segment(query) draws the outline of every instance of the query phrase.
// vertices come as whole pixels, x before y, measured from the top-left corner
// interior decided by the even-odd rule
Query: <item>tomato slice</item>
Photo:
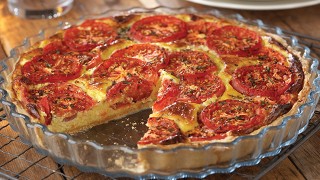
[[[185,22],[175,17],[163,15],[156,15],[154,16],[150,16],[142,19],[138,21],[133,24],[130,30],[130,36],[134,39],[141,42],[169,42],[183,38],[187,35],[187,31],[186,24]]]
[[[253,56],[256,57],[257,57],[258,60],[265,62],[269,62],[274,64],[278,64],[285,65],[287,61],[284,55],[283,55],[279,52],[267,47],[262,47],[264,48],[261,48],[257,55]]]
[[[94,48],[98,46],[99,46],[112,43],[115,39],[117,35],[117,34],[114,28],[106,24],[101,22],[97,22],[92,20],[88,20],[81,25],[72,27],[66,30],[64,36],[64,42],[65,40],[67,46],[69,46],[72,50],[77,51],[89,51]]]
[[[72,52],[72,54],[76,56],[79,59],[80,63],[86,67],[86,69],[90,69],[95,67],[102,63],[101,52],[100,48],[96,48],[88,52]]]
[[[194,78],[187,78],[181,79],[179,84],[173,82],[168,79],[164,80],[161,85],[160,91],[159,91],[157,99],[153,106],[153,111],[159,111],[171,105],[175,102],[182,101],[182,102],[197,103],[199,104],[202,103],[208,99],[214,97],[214,96],[219,97],[224,93],[225,87],[222,81],[218,76],[212,75],[208,75],[204,77]]]
[[[131,77],[126,80],[120,82],[111,87],[107,92],[107,100],[111,101],[115,100],[117,101],[112,107],[116,109],[117,108],[125,105],[129,105],[136,102],[149,97],[151,94],[153,90],[153,85],[152,83],[148,81],[135,76],[134,76],[132,77]]]
[[[158,70],[164,67],[168,64],[167,54],[165,50],[165,49],[155,45],[149,44],[137,44],[133,45],[117,51],[112,54],[111,58],[120,57],[127,57],[136,58],[142,60],[148,64],[149,65],[154,67]]]
[[[179,88],[179,84],[173,82],[169,79],[166,79],[162,82],[161,87],[158,93],[157,99],[154,104],[152,108],[153,108],[153,112],[159,111],[172,104],[176,101],[178,97],[180,92]]]
[[[39,104],[40,110],[44,112],[45,112],[46,116],[44,117],[45,119],[45,124],[47,125],[51,124],[52,117],[50,103],[47,96],[43,97],[41,100],[40,98]]]
[[[44,47],[43,48],[43,54],[63,54],[71,50],[66,46],[64,42],[60,40],[55,40],[57,41],[54,41],[48,44]]]
[[[205,127],[206,126],[200,126],[202,127],[198,127],[195,129],[189,134],[188,135],[188,139],[192,142],[202,141],[207,141],[218,140],[223,139],[227,137],[227,134],[225,133],[217,133],[214,131]]]
[[[53,93],[52,91],[47,88],[34,89],[30,89],[30,87],[22,86],[22,93],[23,91],[22,100],[25,105],[26,103],[26,108],[31,115],[36,118],[40,119],[41,117],[39,110],[45,112],[46,116],[44,117],[45,119],[45,123],[48,124],[48,122],[51,122],[52,116],[50,112],[51,112],[51,109],[49,104],[48,95]]]
[[[201,20],[192,21],[188,22],[187,27],[188,29],[188,33],[207,34],[210,31],[212,31],[221,27],[221,24],[216,23],[212,22],[208,22],[200,19]]]
[[[250,62],[250,61],[257,62],[257,60],[262,63],[265,64],[269,64],[272,66],[273,64],[277,64],[284,65],[284,66],[288,65],[288,61],[287,61],[286,57],[279,52],[267,47],[262,47],[256,55],[248,57],[241,57],[234,55],[222,55],[221,58],[225,64],[225,72],[230,73],[228,74],[233,74],[234,71],[238,68],[239,64],[243,64],[243,62],[251,63]]]
[[[79,61],[76,57],[71,55],[49,54],[42,55],[36,56],[30,61],[25,64],[22,68],[22,74],[28,79],[29,79],[32,84],[44,83],[49,82],[53,83],[56,82],[62,82],[74,79],[79,77],[81,72],[82,66]]]
[[[50,126],[53,116],[64,117],[64,121],[68,121],[74,118],[77,114],[79,112],[87,110],[94,106],[96,102],[89,96],[80,88],[75,85],[67,83],[57,83],[55,84],[50,84],[39,89],[35,89],[29,90],[26,94],[28,102],[28,106],[32,107],[32,111],[34,115],[40,116],[38,110],[42,111],[46,114],[45,119],[45,124]]]
[[[187,23],[187,31],[188,33],[186,37],[185,38],[185,42],[186,40],[187,44],[201,45],[206,45],[206,37],[210,30],[211,31],[212,31],[221,27],[221,25],[216,23],[211,22],[207,22],[203,20],[195,20],[197,21],[192,21]]]
[[[52,109],[52,113],[57,115],[58,116],[62,116],[71,117],[79,112],[87,110],[94,106],[95,102],[95,101],[80,88],[75,85],[71,84],[60,84],[53,88],[53,94],[49,95],[49,97],[48,98]]]
[[[284,66],[275,64],[271,66],[269,65],[258,65],[246,66],[239,68],[234,72],[233,77],[230,83],[233,87],[235,89],[239,92],[249,96],[263,96],[272,98],[276,98],[283,94],[291,85],[293,82],[293,76],[289,68]]]
[[[238,101],[239,100],[233,100],[227,99],[229,100],[219,101],[211,104],[205,108],[203,110],[200,115],[200,118],[204,125],[216,133],[225,133],[229,131],[235,134],[244,134],[249,133],[265,124],[266,111],[262,108],[254,103]]]
[[[241,27],[228,25],[230,26],[224,26],[211,32],[208,34],[207,39],[207,44],[210,49],[215,50],[218,54],[223,55],[237,55],[241,57],[249,57],[249,56],[257,54],[260,49],[261,49],[262,45],[262,41],[260,35],[255,32]]]
[[[148,132],[142,137],[140,141],[138,141],[138,145],[157,144],[167,145],[170,144],[174,144],[185,141],[185,138],[180,131],[179,127],[175,124],[175,122],[169,119],[165,118],[160,118],[152,117],[148,119],[147,125],[149,128]]]
[[[166,67],[166,71],[167,71],[178,77],[192,76],[193,77],[200,77],[204,76],[209,73],[216,71],[216,67],[214,63],[208,55],[202,52],[198,51],[183,51],[181,52],[175,52],[171,54],[168,56],[169,62],[168,66]]]
[[[86,66],[87,69],[90,69],[96,66],[102,62],[101,53],[101,52],[100,48],[96,48],[92,50],[89,52],[81,52],[73,51],[66,45],[64,41],[58,40],[56,40],[46,45],[43,49],[43,54],[53,54],[70,55],[75,56],[79,61],[82,65]]]
[[[48,87],[48,89],[52,89],[52,94],[48,95],[48,102],[51,110],[50,114],[52,114],[58,116],[63,116],[65,121],[69,121],[73,119],[77,114],[79,112],[87,110],[94,106],[96,102],[89,96],[80,88],[74,85],[70,84],[59,84],[55,87],[51,87],[53,86]],[[46,119],[47,126],[51,123],[51,119]],[[51,115],[47,114],[47,117],[51,117]],[[41,108],[42,104],[40,104]]]
[[[180,89],[180,93],[178,99],[178,100],[183,101],[194,103],[201,103],[205,101],[210,98],[215,97],[213,96],[220,97],[225,91],[225,87],[222,81],[218,76],[212,75],[208,75],[204,77],[192,78],[185,78],[180,82],[181,84],[179,88]]]
[[[106,79],[112,80],[116,82],[122,81],[129,78],[133,76],[139,77],[143,79],[146,79],[151,82],[156,82],[158,78],[158,74],[156,70],[152,67],[150,66],[146,66],[146,63],[141,60],[133,58],[128,58],[122,57],[124,58],[111,58],[107,60],[98,66],[96,70],[94,71],[93,76],[94,81],[98,82],[102,82]]]

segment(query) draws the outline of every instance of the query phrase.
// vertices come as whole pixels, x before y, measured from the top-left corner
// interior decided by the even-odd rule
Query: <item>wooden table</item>
[[[56,19],[48,20],[32,20],[20,19],[10,14],[8,10],[6,1],[2,0],[0,3],[0,58],[4,58],[10,54],[10,49],[20,44],[24,38],[35,34],[41,29],[55,25],[60,21],[76,18],[85,13],[96,13],[109,8],[125,8],[143,6],[138,0],[92,0],[88,1],[84,0],[75,0],[75,5],[71,12],[64,16]],[[24,168],[25,161],[13,160],[0,154],[0,168],[5,163],[7,169],[19,169],[14,172],[20,172],[19,167],[23,172],[16,178],[23,177],[28,177],[32,179],[46,178],[51,179],[64,179],[59,174],[55,173],[38,170],[31,170],[36,166],[43,166],[47,168],[56,169],[61,173],[66,174],[67,179],[75,177],[79,179],[102,179],[106,177],[92,173],[83,173],[71,166],[62,166],[57,164],[49,157],[39,155],[33,148],[23,144],[19,140],[16,133],[11,130],[6,121],[0,122],[0,134],[6,133],[12,140],[6,140],[0,136],[0,149],[2,153],[9,152],[25,159],[29,159],[35,162],[32,167],[27,164]],[[269,11],[253,11],[239,10],[221,9],[219,10],[230,12],[239,13],[247,19],[261,19],[266,23],[273,26],[278,26],[286,30],[296,32],[318,38],[320,38],[320,5],[307,7],[289,10]],[[320,131],[318,131],[301,146],[274,168],[265,175],[262,179],[320,179]],[[161,0],[160,3],[165,5],[192,6],[199,8],[211,8],[185,1],[171,0]],[[210,179],[228,178],[235,179],[240,178],[238,176],[210,175]],[[7,172],[0,171],[14,177],[14,175]]]

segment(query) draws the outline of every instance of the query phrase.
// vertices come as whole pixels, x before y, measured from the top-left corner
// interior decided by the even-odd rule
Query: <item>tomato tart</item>
[[[214,142],[229,142],[240,136],[256,134],[268,126],[279,124],[284,117],[294,114],[298,106],[305,102],[306,94],[310,91],[308,67],[304,59],[280,37],[234,20],[219,18],[212,15],[135,13],[134,14],[91,19],[58,32],[54,35],[37,43],[21,55],[11,76],[10,93],[20,109],[29,114],[33,121],[43,124],[53,132],[76,133],[111,120],[115,120],[148,108],[153,109],[146,124],[148,129],[137,143],[137,148],[154,147],[168,149],[179,146],[201,146]],[[147,158],[153,158],[150,154]]]

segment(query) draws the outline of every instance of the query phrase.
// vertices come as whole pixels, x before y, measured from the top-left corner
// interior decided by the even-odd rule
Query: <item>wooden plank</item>
[[[320,30],[320,25],[318,17],[320,16],[320,5],[317,5],[312,7],[293,9],[289,10],[273,11],[240,11],[241,14],[245,17],[249,19],[260,19],[267,24],[271,26],[278,26],[284,29],[302,33],[307,34],[314,37],[320,37],[319,28]]]
[[[295,179],[297,180],[304,179],[303,175],[302,175],[292,162],[287,158],[283,161],[268,173],[262,178],[260,179],[265,180],[283,179]]]
[[[63,168],[66,178],[71,179],[76,178],[78,180],[84,180],[91,179],[93,180],[112,179],[97,173],[86,173],[82,172],[75,167],[71,166],[69,166],[65,165]]]
[[[320,146],[319,140],[320,138],[320,131],[319,131],[313,136],[298,149],[290,156],[291,159],[299,170],[301,171],[306,178],[307,179],[319,179],[320,177],[319,173],[320,169],[320,150],[319,152]]]

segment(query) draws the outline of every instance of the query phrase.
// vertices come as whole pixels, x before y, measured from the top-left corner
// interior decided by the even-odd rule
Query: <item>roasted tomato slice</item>
[[[162,82],[161,87],[158,93],[157,99],[155,102],[153,106],[153,111],[159,111],[172,104],[176,101],[180,93],[179,86],[179,84],[175,83],[169,79],[166,79]]]
[[[149,97],[151,94],[153,89],[153,85],[152,83],[148,81],[135,76],[133,76],[126,80],[120,82],[111,87],[107,92],[107,100],[111,101],[115,100],[116,102],[113,106],[115,109],[124,105],[129,105],[136,102]]]
[[[260,36],[256,32],[240,27],[234,26],[228,25],[230,26],[225,26],[210,32],[207,37],[207,44],[210,49],[215,50],[218,54],[223,55],[237,55],[241,57],[249,57],[249,56],[257,54],[260,49],[261,49],[262,45],[262,41]]]
[[[166,67],[166,71],[167,71],[174,75],[178,77],[192,76],[193,77],[201,77],[216,70],[216,67],[214,63],[210,57],[206,54],[202,52],[198,51],[184,51],[182,52],[175,52],[171,54],[168,56],[169,62],[168,66]]]
[[[213,96],[219,97],[224,93],[225,89],[225,87],[222,81],[218,76],[212,75],[208,75],[204,77],[192,78],[184,78],[180,83],[180,93],[178,99],[178,100],[183,101],[194,103],[201,103],[205,101],[210,98],[215,97]]]
[[[122,57],[124,58],[112,58],[107,60],[98,66],[98,68],[94,71],[93,75],[94,81],[99,82],[103,82],[107,77],[107,79],[115,81],[115,82],[122,81],[129,78],[133,76],[140,77],[146,79],[151,82],[155,82],[158,78],[158,74],[156,70],[152,67],[150,66],[146,66],[146,63],[141,60],[133,58],[128,58]]]
[[[117,35],[117,34],[114,28],[106,24],[101,22],[97,22],[92,20],[88,20],[81,25],[79,26],[75,26],[68,29],[66,31],[64,35],[64,42],[65,40],[67,46],[69,46],[72,50],[77,51],[89,51],[94,48],[98,46],[112,43],[115,39]]]
[[[227,137],[227,134],[225,133],[217,133],[211,129],[207,128],[206,126],[202,125],[203,126],[198,126],[198,127],[188,134],[188,139],[192,142],[202,141],[207,141],[218,140],[223,139]]]
[[[74,85],[70,84],[60,84],[53,88],[53,94],[52,94],[48,96],[50,107],[51,105],[51,110],[52,114],[65,117],[66,121],[70,120],[75,117],[75,115],[79,112],[87,110],[94,106],[95,102],[92,98],[85,93],[82,89]]]
[[[92,50],[89,52],[82,52],[72,51],[69,47],[65,45],[64,41],[58,40],[56,40],[46,45],[43,49],[43,54],[53,54],[70,55],[75,56],[79,61],[82,65],[86,66],[87,69],[93,68],[94,67],[102,62],[101,55],[100,57],[101,52],[100,48],[96,48]]]
[[[258,105],[253,103],[248,102],[244,102],[236,100],[223,100],[225,101],[220,101],[213,103],[205,108],[203,110],[200,115],[200,118],[204,125],[212,130],[216,133],[225,133],[229,131],[235,134],[245,134],[249,133],[265,124],[266,111]]]
[[[40,116],[35,108],[36,107],[38,108],[46,114],[45,119],[45,124],[47,125],[51,124],[52,116],[64,117],[64,121],[68,121],[74,118],[78,112],[87,110],[94,106],[96,102],[89,96],[80,88],[72,84],[64,83],[58,83],[56,84],[50,84],[39,89],[30,90],[27,94],[27,98],[29,102],[28,106],[33,108],[32,111],[35,116],[38,117]],[[32,105],[34,104],[37,106]]]
[[[292,84],[293,82],[292,72],[291,74],[290,69],[284,66],[275,64],[271,66],[267,65],[263,66],[259,65],[246,66],[239,68],[234,72],[233,77],[230,83],[233,87],[235,89],[239,92],[249,96],[263,96],[272,98],[276,98],[283,94]]]
[[[163,81],[160,89],[158,95],[157,99],[153,106],[153,111],[159,111],[170,105],[171,105],[175,102],[179,101],[193,103],[201,103],[214,96],[219,97],[224,93],[225,87],[222,81],[218,76],[212,75],[208,75],[204,77],[194,78],[187,77],[189,78],[180,79],[180,83],[175,83],[167,79]]]
[[[165,50],[165,49],[155,45],[149,44],[137,44],[133,45],[117,51],[112,54],[111,58],[118,57],[129,57],[139,59],[145,61],[149,65],[155,67],[156,69],[160,69],[164,67],[167,63],[168,59],[167,58],[167,54]]]
[[[83,65],[87,68],[85,69],[90,69],[95,67],[102,63],[101,53],[101,49],[100,48],[96,48],[88,52],[73,52],[77,57],[81,63]]]
[[[23,76],[30,80],[31,83],[34,84],[50,82],[52,83],[57,82],[64,82],[69,80],[74,79],[79,77],[81,72],[82,66],[76,56],[69,55],[51,54],[42,55],[36,56],[30,61],[25,64],[22,69]]]
[[[279,52],[270,48],[266,47],[262,47],[256,55],[249,57],[241,57],[234,55],[222,55],[221,57],[226,66],[225,67],[225,72],[232,74],[238,68],[239,64],[246,65],[251,65],[253,64],[249,62],[257,62],[257,60],[263,64],[269,64],[272,66],[273,64],[277,64],[284,65],[284,66],[288,65],[288,61],[287,61],[286,57]]]
[[[41,117],[40,113],[41,114],[39,110],[40,110],[46,114],[45,121],[46,121],[45,124],[50,124],[52,118],[51,109],[49,104],[48,95],[53,93],[52,90],[51,90],[47,88],[48,86],[38,89],[31,89],[24,86],[22,86],[23,94],[22,93],[23,98],[22,100],[25,105],[26,103],[26,107],[29,113],[34,117],[40,119]]]
[[[41,111],[42,111],[47,115],[43,118],[45,118],[45,124],[47,125],[51,124],[52,118],[51,108],[49,100],[47,96],[46,96],[41,99],[40,100],[38,104],[38,108],[39,107]]]
[[[186,37],[185,38],[185,42],[186,40],[187,44],[201,45],[206,45],[206,37],[209,32],[219,28],[221,27],[221,25],[216,23],[211,22],[207,22],[203,20],[197,20],[195,21],[191,21],[187,23],[187,31],[188,33]]]
[[[165,118],[160,118],[152,117],[148,119],[147,125],[149,128],[148,132],[144,135],[140,141],[138,141],[138,145],[159,144],[163,145],[174,144],[185,141],[185,138],[180,131],[179,127],[175,124],[175,122],[169,119]]]
[[[70,51],[69,47],[65,45],[66,44],[62,41],[60,40],[56,40],[52,42],[43,47],[43,53],[46,54],[63,54],[69,51]]]
[[[275,64],[286,65],[287,61],[284,55],[283,55],[279,52],[278,52],[273,49],[265,47],[261,48],[257,55],[253,56],[255,57],[259,60],[265,62],[269,62],[273,64]]]
[[[152,16],[144,18],[138,21],[133,24],[130,30],[130,36],[134,39],[141,42],[168,42],[176,40],[183,38],[187,35],[187,31],[186,24],[185,22],[175,17],[162,15],[155,15],[157,16]]]

